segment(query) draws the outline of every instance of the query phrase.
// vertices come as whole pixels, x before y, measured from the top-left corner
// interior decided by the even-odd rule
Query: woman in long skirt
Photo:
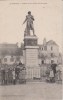
[[[50,78],[50,82],[53,82],[54,80],[54,73],[51,67],[49,77]]]

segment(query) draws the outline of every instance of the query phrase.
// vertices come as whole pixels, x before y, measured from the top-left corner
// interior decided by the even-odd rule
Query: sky
[[[62,7],[63,1],[61,0],[3,0],[5,1],[0,1],[0,43],[17,43],[17,41],[20,46],[21,42],[23,42],[24,36],[24,32],[26,25],[27,24],[22,25],[23,21],[24,21],[28,11],[32,11],[31,12],[35,19],[34,24],[35,33],[38,38],[38,43],[41,44],[43,43],[43,39],[46,38],[46,41],[53,40],[59,45],[59,49],[62,53],[63,48],[62,44],[63,42],[62,37],[63,39],[62,34],[63,32],[62,27],[62,16],[63,18]]]

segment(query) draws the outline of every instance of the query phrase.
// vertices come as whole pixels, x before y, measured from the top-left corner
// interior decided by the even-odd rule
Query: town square
[[[55,18],[53,19],[53,16],[51,16],[52,13],[52,8],[50,9],[50,13],[48,9],[45,12],[45,7],[40,6],[44,12],[43,13],[41,12],[36,12],[37,6],[36,8],[34,7],[38,5],[34,5],[29,5],[27,9],[25,10],[23,6],[21,6],[20,5],[22,4],[23,5],[23,3],[21,3],[17,8],[17,5],[13,4],[12,4],[9,2],[8,1],[5,5],[4,3],[0,1],[3,6],[2,9],[7,6],[10,7],[9,10],[11,9],[11,11],[12,12],[8,12],[8,8],[6,8],[5,13],[2,12],[1,15],[1,19],[2,19],[0,24],[2,24],[0,30],[0,34],[1,32],[2,40],[0,37],[0,100],[62,100],[62,96],[63,76],[63,58],[62,45],[60,40],[62,39],[62,36],[60,36],[61,31],[61,28],[58,28],[59,22],[61,20],[57,21],[57,17],[59,20],[59,16],[55,15],[60,12],[54,13],[54,14]],[[53,9],[57,11],[57,9],[54,9],[58,4],[55,3],[54,7],[53,6],[50,6],[51,4],[51,2],[49,2],[49,6],[54,8]],[[35,8],[33,11],[32,6]],[[51,15],[50,16],[48,15],[49,13]],[[51,18],[52,20],[48,21]],[[24,9],[22,10],[21,7]],[[5,16],[4,18],[3,13]],[[46,14],[47,16],[47,17],[45,16]],[[47,14],[45,13],[48,12]],[[6,34],[7,31],[7,36]],[[24,6],[26,6],[25,4]],[[29,9],[30,7],[30,11]],[[40,9],[38,10],[40,11]],[[6,21],[5,19],[6,17]],[[8,31],[7,29],[8,27]],[[5,29],[5,33],[4,31]],[[4,37],[3,35],[4,33]],[[18,44],[20,43],[20,45]],[[9,6],[8,5],[9,3]],[[12,42],[9,42],[10,41]],[[18,42],[19,40],[19,43]]]
[[[29,82],[26,84],[17,85],[3,86],[5,87],[1,86],[0,87],[0,100],[15,100],[13,99],[18,100],[62,100],[62,88],[61,84],[59,84],[53,83],[53,84],[42,82]]]

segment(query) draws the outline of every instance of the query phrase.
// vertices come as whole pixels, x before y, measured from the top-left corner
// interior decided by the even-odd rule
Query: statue
[[[23,25],[26,21],[27,23],[26,24],[25,33],[26,35],[30,35],[30,30],[32,30],[33,31],[33,35],[35,35],[34,32],[33,21],[34,21],[34,17],[32,16],[30,11],[29,11],[27,16],[26,17],[26,18],[23,23]]]

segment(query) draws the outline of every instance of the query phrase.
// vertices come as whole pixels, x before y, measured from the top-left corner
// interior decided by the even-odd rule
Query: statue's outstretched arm
[[[26,18],[23,23],[23,25],[26,21]]]
[[[27,20],[27,16],[26,18],[23,23],[24,24]]]

